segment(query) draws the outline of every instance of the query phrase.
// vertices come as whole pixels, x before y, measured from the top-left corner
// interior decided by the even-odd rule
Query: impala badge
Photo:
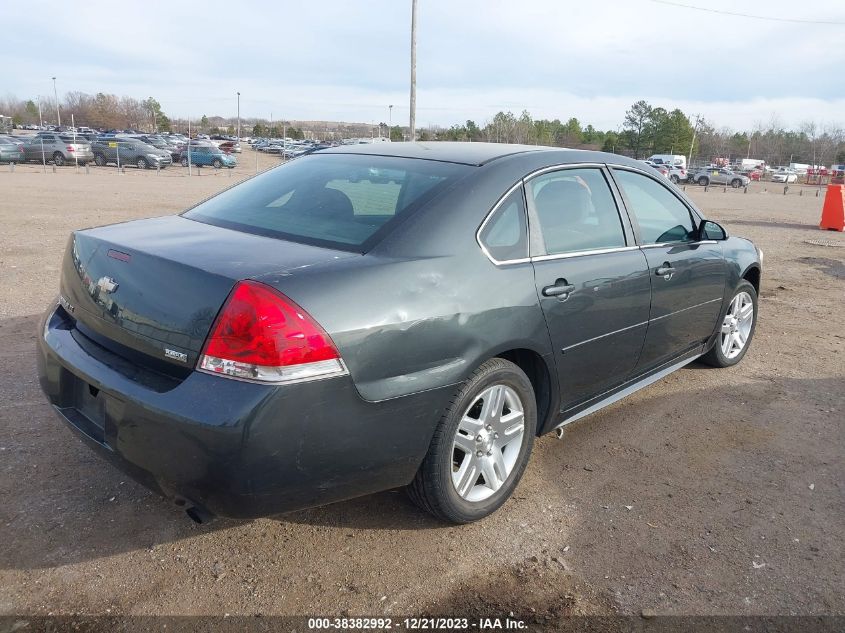
[[[168,348],[164,348],[164,355],[169,358],[183,362],[187,362],[188,357],[187,354],[180,352]]]
[[[119,285],[115,280],[107,276],[104,276],[99,279],[97,283],[97,288],[102,292],[108,294],[112,293],[116,291]]]

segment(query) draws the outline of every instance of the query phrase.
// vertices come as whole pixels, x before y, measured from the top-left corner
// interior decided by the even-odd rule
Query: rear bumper
[[[93,152],[69,152],[67,155],[66,161],[72,162],[76,161],[83,162],[93,162],[94,158]]]
[[[215,515],[242,518],[264,516],[338,501],[407,484],[413,478],[453,388],[449,387],[377,403],[362,400],[349,376],[277,387],[250,383],[194,372],[182,380],[165,378],[131,364],[85,338],[61,310],[50,309],[45,316],[38,342],[38,374],[43,391],[60,417],[96,451],[134,479],[165,496],[200,505]]]

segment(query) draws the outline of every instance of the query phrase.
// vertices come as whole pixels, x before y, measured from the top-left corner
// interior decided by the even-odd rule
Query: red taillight
[[[237,283],[217,317],[199,360],[198,368],[211,373],[264,382],[284,382],[328,377],[345,374],[346,369],[331,338],[319,324],[298,305],[274,289],[262,283],[245,280]]]
[[[74,150],[74,148],[73,147],[69,145],[66,149],[69,152],[73,152]]]

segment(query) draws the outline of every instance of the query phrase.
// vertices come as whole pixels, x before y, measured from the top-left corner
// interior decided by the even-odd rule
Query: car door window
[[[545,247],[545,253],[549,255],[621,247],[626,245],[624,231],[616,204],[607,182],[601,170],[597,168],[583,168],[562,170],[544,174],[529,181],[529,196]]]
[[[490,257],[500,263],[513,260],[528,258],[528,249],[527,226],[522,187],[518,187],[504,199],[494,213],[484,225],[479,234],[479,239]]]
[[[625,195],[629,206],[639,226],[641,243],[646,244],[656,244],[681,241],[695,241],[695,226],[689,210],[666,186],[644,175],[632,171],[622,170],[614,170],[614,177]]]

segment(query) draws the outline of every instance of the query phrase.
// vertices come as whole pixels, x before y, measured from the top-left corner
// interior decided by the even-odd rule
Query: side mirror
[[[699,227],[699,241],[706,240],[711,240],[722,241],[727,239],[728,235],[726,230],[722,226],[715,222],[708,220],[704,220]]]

